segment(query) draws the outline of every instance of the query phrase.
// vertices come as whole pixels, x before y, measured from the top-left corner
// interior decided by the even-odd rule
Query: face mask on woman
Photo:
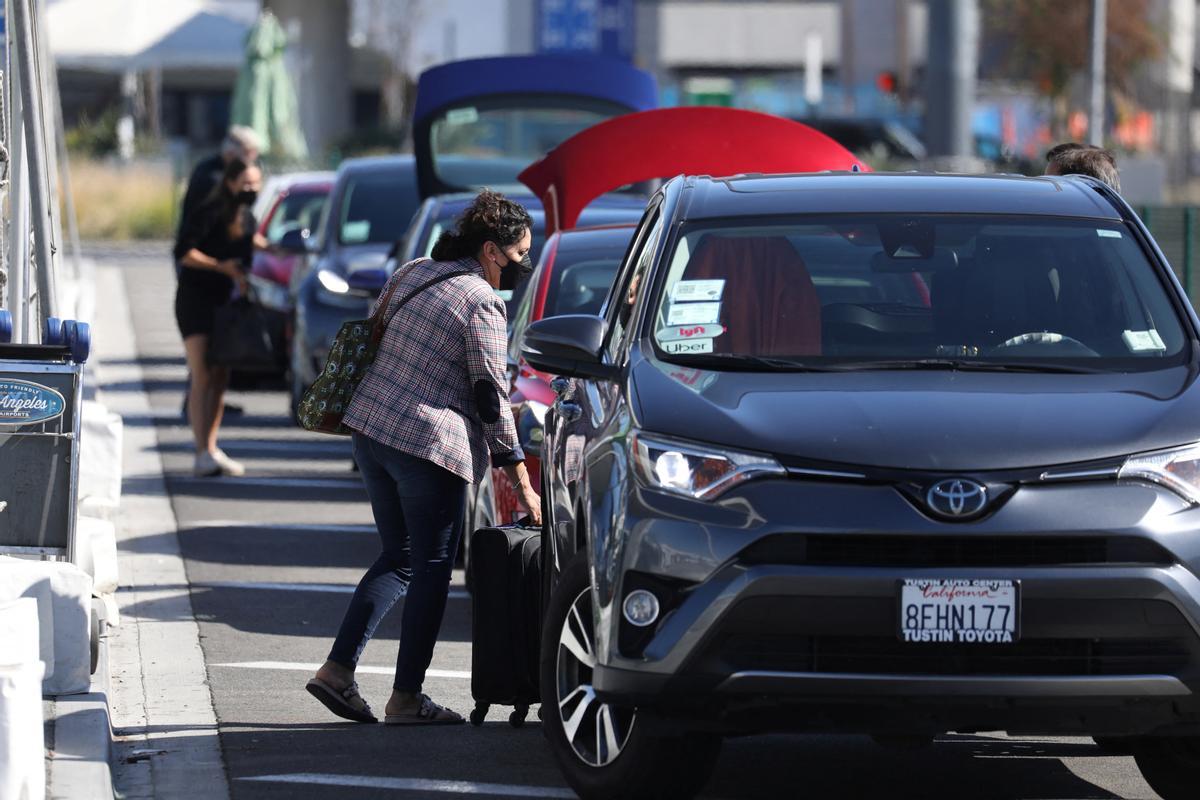
[[[513,268],[516,272],[514,285],[527,278],[533,270],[533,266],[528,252],[522,257],[520,261],[515,261],[508,257],[498,245],[497,248],[506,259],[506,263],[500,266],[502,273]]]
[[[256,200],[258,195],[257,190],[241,190],[237,195],[237,200],[240,205],[252,206]]]

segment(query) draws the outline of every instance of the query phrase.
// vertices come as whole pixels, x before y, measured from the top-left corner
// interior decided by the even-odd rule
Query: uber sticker
[[[713,340],[711,339],[700,339],[666,342],[661,345],[664,352],[670,354],[704,354],[713,352]]]
[[[679,281],[674,285],[671,297],[673,302],[706,301],[718,301],[722,299],[725,280],[697,280]]]
[[[721,304],[717,302],[696,302],[692,303],[672,304],[668,313],[668,326],[703,325],[717,323],[720,316]]]
[[[1108,229],[1097,229],[1096,231],[1099,237],[1106,238],[1112,238],[1119,239],[1123,238],[1120,231]]]
[[[479,118],[478,110],[473,107],[464,107],[450,110],[446,113],[445,120],[448,125],[459,125],[472,124],[477,122]]]
[[[1166,350],[1165,344],[1156,330],[1140,331],[1125,330],[1123,334],[1123,339],[1131,352],[1162,352]]]
[[[724,326],[717,324],[680,326],[661,329],[656,332],[656,338],[661,342],[695,339],[700,338],[713,338],[726,332]]]

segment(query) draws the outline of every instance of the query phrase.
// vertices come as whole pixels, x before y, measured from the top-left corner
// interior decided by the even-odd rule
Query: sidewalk
[[[115,789],[121,798],[229,797],[217,733],[217,726],[183,561],[180,557],[175,516],[166,490],[153,415],[144,388],[147,367],[138,358],[123,273],[117,260],[105,259],[96,268],[95,360],[102,402],[125,419],[123,481],[138,488],[124,493],[116,524],[119,550],[121,626],[108,629],[91,694],[65,698],[47,705],[48,798],[113,798]]]

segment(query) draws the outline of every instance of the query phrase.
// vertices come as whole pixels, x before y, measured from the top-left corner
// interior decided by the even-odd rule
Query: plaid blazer
[[[358,386],[344,417],[346,426],[390,447],[430,461],[470,482],[480,482],[491,464],[502,466],[523,461],[508,396],[506,317],[505,305],[484,279],[482,269],[474,257],[451,262],[416,261],[396,271],[381,296],[394,284],[398,284],[388,307],[394,310],[411,291],[438,275],[470,269],[473,274],[453,277],[425,289],[395,313],[384,332],[375,360]]]

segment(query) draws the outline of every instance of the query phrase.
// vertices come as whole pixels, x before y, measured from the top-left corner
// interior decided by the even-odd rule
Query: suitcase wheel
[[[482,725],[485,719],[490,706],[488,704],[480,703],[469,713],[469,720],[472,725],[477,727]]]
[[[527,706],[517,706],[509,716],[509,723],[514,728],[519,728],[523,726],[527,718],[529,709]]]

